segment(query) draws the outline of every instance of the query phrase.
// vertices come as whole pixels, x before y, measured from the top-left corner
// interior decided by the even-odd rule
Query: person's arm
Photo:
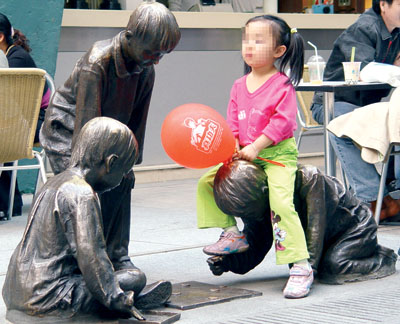
[[[377,48],[377,41],[375,36],[376,34],[370,26],[360,25],[352,25],[346,32],[336,43],[340,51],[344,57],[344,61],[350,62],[351,58],[352,48],[355,47],[355,52],[354,60],[357,62],[361,62],[361,68],[362,68],[369,63],[375,60]]]
[[[237,99],[236,101],[237,95],[237,91],[235,83],[232,87],[230,94],[230,97],[227,109],[227,122],[235,138],[239,138],[239,125],[238,116]]]
[[[72,142],[72,148],[74,147],[75,141],[82,127],[90,120],[101,115],[102,93],[102,77],[101,68],[94,66],[98,70],[93,70],[83,67],[78,80],[76,100],[76,108],[75,113],[76,113],[73,137]]]
[[[237,109],[236,92],[236,87],[234,84],[231,90],[230,97],[230,99],[228,104],[227,113],[227,122],[235,138],[235,153],[233,156],[233,158],[237,157],[237,152],[241,151],[240,150],[239,133],[238,113]]]
[[[342,62],[349,61],[351,60],[351,56],[352,48],[355,47],[355,61],[361,62],[361,70],[370,62],[375,61],[375,57],[377,54],[377,37],[381,37],[379,32],[376,31],[376,21],[363,19],[365,20],[361,22],[357,22],[349,27],[346,31],[342,33],[334,43],[333,49],[325,68],[324,75],[324,81],[344,81],[344,75]],[[312,103],[312,105],[323,105],[323,92],[315,92]]]
[[[90,187],[82,180],[77,179],[75,183],[68,185],[68,192],[62,192],[57,194],[57,203],[60,217],[60,221],[65,227],[65,233],[81,272],[85,283],[92,295],[101,303],[109,309],[114,309],[128,313],[133,305],[133,297],[131,293],[124,293],[121,289],[115,276],[113,266],[107,255],[101,217],[100,203]]]
[[[239,151],[239,158],[249,161],[252,161],[257,158],[258,155],[261,150],[273,144],[273,141],[269,138],[263,134],[262,134],[252,143],[242,148],[243,149]]]
[[[270,118],[270,121],[262,131],[265,136],[272,140],[273,144],[275,145],[285,139],[293,135],[293,133],[297,126],[296,118],[297,112],[297,104],[295,90],[291,84],[282,84],[280,88],[280,98],[275,107],[275,110],[273,114]]]
[[[134,134],[138,143],[139,149],[139,153],[138,158],[136,164],[140,164],[142,162],[144,141],[148,114],[155,78],[154,69],[152,68],[146,71],[146,75],[143,76],[143,80],[138,90],[134,105],[134,109],[127,125],[132,131]]]

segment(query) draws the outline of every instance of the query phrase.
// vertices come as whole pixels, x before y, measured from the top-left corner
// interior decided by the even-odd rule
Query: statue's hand
[[[137,319],[143,321],[145,321],[145,317],[142,315],[140,311],[133,306],[131,306],[131,315]]]
[[[223,261],[224,257],[222,256],[213,256],[209,258],[208,257],[207,262],[208,264],[212,273],[217,276],[219,276],[226,272],[225,268],[223,266]]]
[[[145,318],[134,306],[134,292],[132,291],[127,291],[120,295],[118,299],[112,304],[112,308],[119,311],[124,313],[130,315],[130,317],[134,317],[139,320],[145,320]]]

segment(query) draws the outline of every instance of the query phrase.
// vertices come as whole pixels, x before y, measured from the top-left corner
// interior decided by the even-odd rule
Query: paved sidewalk
[[[187,324],[206,324],[210,323],[239,324],[290,323],[297,324],[308,323],[350,323],[354,324],[383,323],[400,324],[400,277],[399,266],[396,274],[383,279],[335,286],[321,284],[316,281],[309,297],[299,300],[283,299],[282,290],[289,272],[287,266],[275,266],[275,256],[272,250],[257,268],[245,275],[237,275],[229,273],[216,277],[211,274],[206,263],[207,256],[202,253],[202,247],[215,241],[220,235],[220,229],[200,230],[196,228],[196,207],[195,203],[197,178],[161,182],[139,183],[133,191],[130,254],[135,264],[146,273],[149,283],[161,279],[166,279],[176,283],[193,280],[206,283],[256,290],[262,292],[263,296],[244,299],[240,299],[220,304],[182,311],[167,307],[167,311],[181,313],[181,319],[176,323]],[[10,221],[0,221],[0,288],[3,284],[9,259],[23,232],[26,221],[27,210],[30,204],[31,196],[24,196],[25,203],[23,216],[15,217]],[[380,243],[397,251],[400,245],[400,226],[381,226],[379,230],[379,239]],[[0,297],[0,323],[4,323],[5,307]]]

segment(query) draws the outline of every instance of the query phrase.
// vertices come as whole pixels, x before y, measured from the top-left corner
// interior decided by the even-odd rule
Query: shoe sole
[[[218,252],[210,252],[205,250],[205,248],[203,249],[203,253],[213,256],[213,255],[218,256],[224,256],[232,254],[242,253],[247,251],[249,248],[249,246],[245,247],[244,247],[230,251]]]
[[[285,298],[290,299],[299,299],[304,298],[308,296],[311,290],[311,287],[306,294],[301,296],[294,296],[288,295],[286,296],[284,295]]]
[[[304,298],[308,296],[313,286],[312,287],[312,283],[311,285],[308,289],[307,293],[305,295],[299,296],[284,295],[285,298],[290,299],[299,299]],[[286,287],[286,284],[284,288],[283,291]]]
[[[150,309],[159,307],[166,303],[170,297],[172,293],[172,284],[168,281],[160,281],[150,285],[146,286],[139,295],[137,299],[134,304],[135,307],[139,309]]]

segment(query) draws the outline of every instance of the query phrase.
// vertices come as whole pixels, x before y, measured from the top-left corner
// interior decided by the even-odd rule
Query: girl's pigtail
[[[290,42],[287,50],[285,54],[282,58],[281,65],[283,67],[290,67],[290,79],[295,87],[301,80],[303,75],[304,63],[304,41],[301,35],[294,28],[290,30]]]

